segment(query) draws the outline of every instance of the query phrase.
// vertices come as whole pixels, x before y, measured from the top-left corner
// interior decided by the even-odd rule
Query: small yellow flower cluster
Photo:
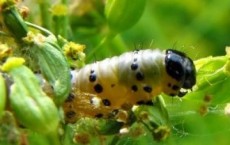
[[[69,42],[65,44],[63,49],[64,51],[64,53],[66,56],[70,65],[75,68],[78,68],[83,66],[84,64],[85,57],[85,53],[82,51],[85,49],[85,45],[77,44],[73,42]]]

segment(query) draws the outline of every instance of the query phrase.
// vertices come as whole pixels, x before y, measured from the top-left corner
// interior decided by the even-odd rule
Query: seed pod
[[[14,4],[10,1],[6,1],[2,6],[2,14],[4,23],[8,30],[14,37],[17,41],[21,41],[23,37],[25,37],[27,34],[28,30],[27,26],[19,13],[16,8]]]
[[[138,21],[142,14],[143,13],[146,1],[147,0],[137,0],[133,1],[131,0],[107,0],[106,2],[105,13],[107,18],[108,24],[111,30],[116,32],[120,32],[128,29],[131,27]]]
[[[54,90],[54,99],[55,103],[59,105],[62,104],[68,95],[70,91],[71,87],[70,80],[70,71],[69,66],[66,59],[60,50],[61,48],[57,45],[55,40],[54,39],[50,39],[50,37],[45,37],[40,34],[36,35],[38,36],[34,36],[33,40],[31,41],[32,45],[31,49],[29,50],[31,54],[32,57],[39,66],[41,71],[45,78],[52,86]]]
[[[5,108],[6,98],[6,89],[5,82],[1,74],[0,75],[0,118],[3,114],[4,108]]]
[[[25,61],[21,58],[9,58],[2,68],[3,71],[7,71],[13,79],[13,83],[10,89],[10,104],[18,120],[25,126],[34,131],[45,134],[56,130],[58,126],[59,120],[59,116],[58,111],[52,99],[47,96],[42,90],[40,86],[36,77],[31,70],[22,64]]]

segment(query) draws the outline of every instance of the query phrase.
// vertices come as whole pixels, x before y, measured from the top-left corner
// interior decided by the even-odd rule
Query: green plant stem
[[[54,24],[55,22],[54,27],[54,31],[56,36],[60,35],[65,38],[67,38],[68,34],[68,25],[69,27],[68,23],[69,24],[67,16],[66,15],[64,16],[54,16]]]
[[[41,0],[39,4],[41,16],[42,24],[43,27],[47,29],[51,30],[51,23],[52,17],[49,9],[50,9],[51,4],[49,3],[52,1],[48,0]]]
[[[110,45],[114,45],[112,46],[116,47],[116,51],[119,52],[123,52],[124,50],[124,48],[126,48],[124,43],[122,39],[118,34],[117,36],[117,33],[110,32],[110,33],[105,36],[96,47],[91,50],[88,54],[86,58],[86,62],[92,59],[93,57],[94,59],[94,55],[101,49],[107,49],[112,48],[108,46]]]
[[[53,19],[54,21],[54,25],[53,23],[54,29],[54,31],[56,36],[60,35],[65,38],[69,37],[68,36],[69,24],[68,13],[67,11],[65,15],[54,15]],[[66,6],[67,8],[68,2],[67,0],[62,0],[61,3],[61,4]]]
[[[91,50],[89,54],[87,56],[86,61],[90,60],[99,49],[102,48],[103,44],[104,45],[113,39],[116,35],[110,34],[112,35],[109,35],[105,36],[95,48]]]
[[[53,33],[46,29],[40,26],[29,22],[25,22],[28,26],[36,29],[39,30],[47,35],[53,35]]]

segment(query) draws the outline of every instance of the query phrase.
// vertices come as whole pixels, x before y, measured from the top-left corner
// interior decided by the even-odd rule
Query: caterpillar
[[[191,89],[196,82],[196,74],[195,67],[192,60],[183,53],[176,50],[169,49],[165,51],[148,49],[144,50],[139,50],[131,52],[127,52],[121,55],[110,58],[87,65],[81,69],[72,71],[72,92],[69,96],[64,105],[65,114],[67,122],[74,122],[78,117],[87,116],[91,116],[102,117],[117,113],[119,109],[129,110],[134,105],[152,104],[152,99],[161,93],[164,93],[170,96],[182,96],[183,94],[182,89]]]

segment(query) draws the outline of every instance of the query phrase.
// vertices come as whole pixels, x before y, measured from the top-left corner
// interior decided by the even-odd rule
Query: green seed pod
[[[45,37],[39,34],[33,38],[32,42],[32,46],[29,51],[30,51],[32,58],[33,59],[37,62],[40,68],[42,73],[47,81],[51,84],[54,90],[54,99],[55,103],[59,105],[62,104],[68,95],[70,91],[71,87],[70,75],[70,71],[68,63],[66,59],[60,50],[60,49],[56,43],[56,41],[51,42],[52,39],[48,38],[50,37]]]
[[[23,37],[26,37],[28,30],[28,28],[21,16],[17,10],[14,4],[10,3],[10,1],[6,1],[2,6],[2,11],[3,21],[8,30],[14,37],[17,41],[21,41]]]
[[[58,111],[52,99],[47,96],[42,90],[40,86],[36,77],[31,70],[22,64],[25,61],[21,58],[9,58],[2,68],[3,71],[7,71],[13,79],[13,83],[10,89],[10,104],[18,120],[25,126],[34,131],[45,134],[56,130],[58,126],[59,122],[59,116]]]
[[[107,18],[108,24],[111,30],[117,32],[121,32],[128,29],[134,25],[139,19],[144,11],[146,0],[108,0],[106,1],[105,14]]]
[[[4,108],[5,108],[6,98],[6,89],[5,82],[1,74],[0,75],[0,118],[3,114]]]
[[[60,51],[59,51],[52,46],[48,44],[46,44],[41,48],[36,50],[39,64],[43,75],[44,75],[48,82],[50,82],[53,87],[54,91],[54,95],[55,97],[54,99],[57,104],[61,104],[65,100],[68,95],[70,91],[71,86],[70,81],[70,72],[67,61],[66,60]],[[45,49],[42,48],[47,48]]]

